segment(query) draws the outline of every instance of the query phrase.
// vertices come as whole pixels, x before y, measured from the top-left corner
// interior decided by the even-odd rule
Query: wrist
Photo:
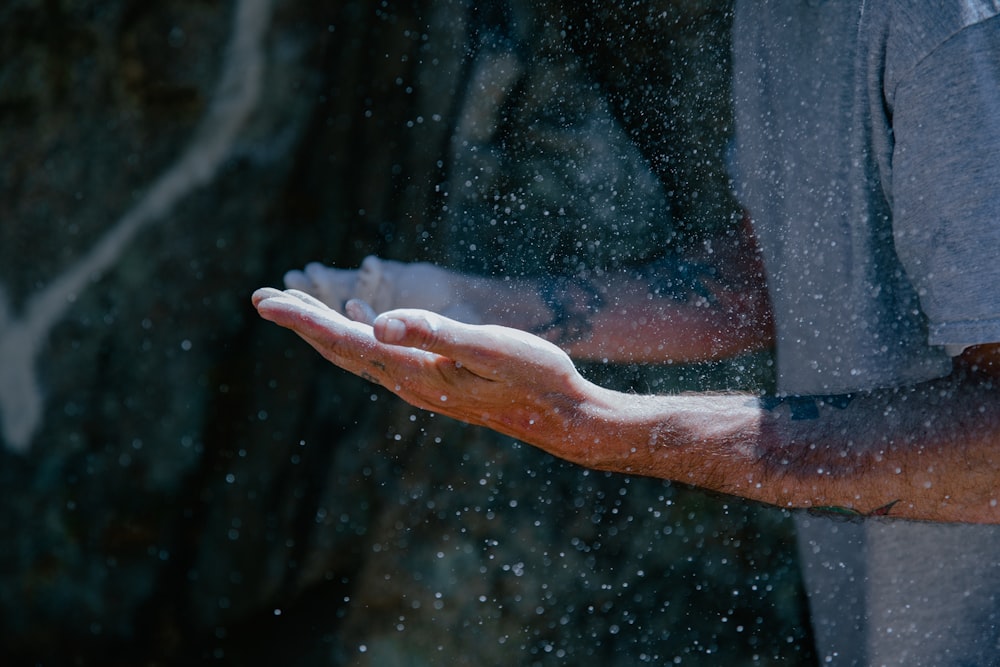
[[[531,333],[549,338],[562,345],[588,338],[591,332],[591,316],[604,305],[603,297],[590,281],[578,277],[555,275],[547,275],[539,278],[537,290],[538,295],[551,317],[548,321],[531,329]]]
[[[581,377],[580,398],[575,404],[573,423],[575,462],[590,468],[627,474],[645,474],[651,434],[659,432],[660,426],[651,427],[641,416],[649,412],[644,406],[654,397],[623,393],[595,385]]]

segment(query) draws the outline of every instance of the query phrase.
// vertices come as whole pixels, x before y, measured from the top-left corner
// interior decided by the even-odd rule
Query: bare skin
[[[812,419],[796,418],[789,405],[766,406],[751,395],[636,396],[603,389],[580,377],[568,353],[553,343],[511,327],[463,323],[426,310],[398,309],[378,315],[360,300],[348,301],[343,315],[302,291],[264,288],[254,293],[253,301],[262,317],[295,331],[330,362],[385,387],[417,407],[494,429],[581,465],[599,469],[671,479],[783,507],[796,508],[832,508],[853,513],[945,522],[1000,523],[1000,389],[1000,346],[981,346],[967,351],[951,376],[933,382],[857,395],[846,405],[817,405]],[[721,349],[752,349],[769,339],[769,318],[754,321],[766,331],[744,324],[724,334],[728,343],[680,341],[672,324],[699,330],[689,303],[656,303],[654,329],[670,332],[656,351],[666,360],[678,349],[698,352],[690,357],[712,358]],[[732,303],[759,303],[762,288],[754,282],[715,288],[734,294],[696,307],[711,317],[732,318]],[[596,315],[610,320],[605,329],[593,328],[592,341],[598,332],[630,332],[633,340],[643,340],[650,322],[628,315],[630,307]]]
[[[586,319],[586,333],[570,334],[557,326],[539,335],[560,345],[573,359],[633,363],[693,362],[718,359],[767,348],[772,344],[773,328],[761,263],[747,222],[742,236],[720,240],[689,257],[696,265],[713,266],[713,275],[704,279],[705,294],[690,294],[683,285],[654,290],[648,277],[622,273],[597,275],[585,281],[584,289],[572,283],[565,288],[565,300],[572,312]],[[426,263],[408,264],[368,256],[357,270],[333,269],[314,262],[300,271],[289,271],[284,278],[286,287],[310,294],[340,312],[351,298],[367,302],[376,313],[401,308],[416,308],[433,311],[462,322],[498,324],[530,332],[545,330],[554,313],[541,295],[537,282],[530,279],[488,278],[466,275]],[[595,297],[601,301],[600,308],[587,305]]]

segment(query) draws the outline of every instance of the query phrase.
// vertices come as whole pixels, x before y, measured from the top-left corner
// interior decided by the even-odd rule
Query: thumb
[[[436,351],[447,342],[441,340],[441,329],[449,330],[449,325],[457,325],[459,323],[432,312],[413,309],[397,309],[382,314],[376,317],[372,324],[376,339],[387,344],[421,348],[421,349]]]
[[[419,348],[462,363],[468,370],[489,376],[496,373],[498,363],[511,368],[529,368],[538,366],[549,372],[573,368],[566,353],[553,344],[527,332],[502,326],[465,324],[430,311],[411,309],[399,309],[380,314],[373,324],[375,337],[382,343]]]

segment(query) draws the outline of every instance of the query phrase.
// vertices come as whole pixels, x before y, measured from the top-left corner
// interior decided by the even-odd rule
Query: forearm
[[[368,256],[357,270],[334,269],[313,262],[300,271],[289,271],[284,278],[287,287],[310,294],[340,312],[354,298],[367,302],[377,313],[406,307],[430,310],[462,322],[501,325],[536,334],[562,347],[576,359],[624,363],[658,363],[714,360],[768,347],[772,339],[770,308],[761,264],[747,223],[742,233],[725,234],[679,255],[669,253],[646,264],[612,272],[594,269],[569,276],[553,273],[528,278],[475,276],[426,263],[404,263]]]
[[[591,316],[588,334],[567,342],[562,346],[575,358],[581,360],[604,360],[614,363],[685,363],[716,360],[769,348],[773,340],[773,329],[768,301],[764,290],[721,288],[714,291],[710,300],[696,295],[681,301],[655,294],[629,291],[623,287],[612,286],[608,293],[626,295],[612,300]]]
[[[671,479],[788,508],[837,508],[865,515],[885,513],[904,518],[939,521],[1000,523],[1000,434],[1000,347],[965,355],[965,366],[948,378],[919,385],[871,392],[794,411],[788,403],[773,405],[748,395],[635,396],[601,388],[583,379],[564,350],[535,336],[506,327],[469,325],[423,310],[397,310],[378,316],[348,303],[351,320],[303,293],[262,289],[254,293],[254,302],[263,317],[295,331],[332,363],[385,387],[417,407],[501,431],[570,461],[599,469]]]
[[[719,359],[767,348],[772,343],[773,329],[766,291],[761,281],[738,278],[739,282],[713,283],[709,296],[657,292],[645,277],[623,274],[597,276],[585,281],[566,281],[559,286],[555,305],[543,286],[545,279],[523,279],[464,277],[457,289],[461,299],[482,315],[482,322],[501,325],[536,333],[562,347],[576,360],[597,360],[615,363],[684,363]]]
[[[748,220],[738,229],[690,250],[682,257],[670,255],[633,270],[614,273],[594,271],[586,279],[546,277],[531,279],[465,277],[458,297],[474,304],[473,309],[483,314],[483,321],[508,326],[535,333],[563,347],[574,359],[618,363],[682,363],[715,360],[770,347],[773,341],[773,326],[763,267]]]
[[[594,468],[670,479],[787,508],[812,508],[864,515],[881,514],[910,519],[958,522],[1000,523],[1000,404],[991,384],[958,382],[948,379],[907,389],[856,395],[845,408],[819,404],[815,419],[793,419],[787,404],[768,409],[750,395],[632,396],[596,388],[581,404],[572,442],[559,444],[579,463]]]

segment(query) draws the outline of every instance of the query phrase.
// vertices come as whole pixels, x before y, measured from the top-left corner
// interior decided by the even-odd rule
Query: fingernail
[[[397,343],[403,340],[406,332],[406,328],[405,323],[397,319],[388,318],[384,320],[382,328],[382,340],[387,343]]]

